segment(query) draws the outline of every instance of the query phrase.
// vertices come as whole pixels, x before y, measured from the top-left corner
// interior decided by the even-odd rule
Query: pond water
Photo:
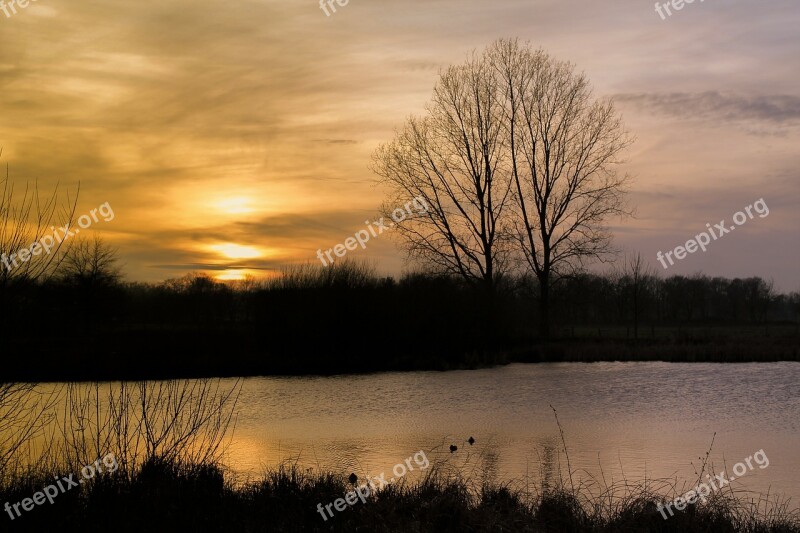
[[[645,363],[607,363],[515,364],[496,368],[466,371],[389,373],[372,375],[324,377],[264,377],[243,379],[235,429],[226,462],[235,471],[255,476],[281,462],[291,462],[303,467],[375,476],[385,471],[387,480],[393,467],[422,450],[431,461],[460,470],[472,479],[526,484],[542,479],[544,463],[567,466],[562,439],[552,406],[557,412],[576,482],[604,476],[607,483],[676,477],[687,490],[695,485],[702,458],[711,447],[709,461],[717,474],[728,468],[726,478],[735,477],[731,468],[762,449],[770,463],[751,461],[752,468],[731,484],[737,490],[784,495],[792,499],[791,507],[797,507],[800,491],[800,363],[741,364]],[[451,444],[459,448],[451,454]]]

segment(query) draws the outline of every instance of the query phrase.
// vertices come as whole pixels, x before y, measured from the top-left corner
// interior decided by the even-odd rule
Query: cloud
[[[314,142],[321,142],[331,144],[356,144],[360,141],[349,139],[315,139]]]
[[[152,268],[171,270],[190,271],[215,271],[238,270],[248,270],[271,271],[279,270],[279,266],[254,266],[250,264],[229,263],[225,264],[197,263],[186,263],[184,264],[167,264],[151,265]]]
[[[800,123],[800,96],[786,95],[747,95],[724,93],[717,91],[708,91],[699,93],[654,93],[616,94],[613,99],[624,105],[630,105],[648,113],[667,115],[681,118],[700,119],[706,121],[724,121],[728,122],[753,121],[782,125],[792,125]]]
[[[157,279],[181,269],[270,268],[274,262],[303,261],[361,228],[384,198],[369,168],[371,151],[411,114],[423,113],[440,68],[456,63],[500,37],[520,37],[587,72],[598,95],[615,94],[637,141],[627,169],[641,178],[637,199],[642,219],[652,226],[678,227],[678,220],[705,220],[709,211],[728,213],[732,207],[764,195],[777,212],[770,222],[792,230],[797,224],[777,202],[795,195],[800,97],[793,96],[800,81],[795,59],[800,53],[796,0],[774,0],[757,9],[743,0],[696,4],[668,22],[661,21],[651,5],[629,0],[610,3],[582,3],[577,0],[410,0],[403,2],[355,0],[329,18],[313,2],[245,0],[224,4],[210,0],[63,2],[42,1],[0,24],[0,142],[13,179],[36,179],[43,190],[81,186],[80,212],[109,200],[118,217],[101,230],[119,247],[130,279]],[[267,250],[265,261],[230,260],[208,250],[221,241]],[[400,256],[385,238],[363,252],[396,274]],[[246,214],[226,213],[215,206],[220,199],[245,197],[253,210]],[[736,259],[768,275],[784,266],[770,256]],[[775,251],[789,249],[779,237],[769,238]],[[32,16],[43,5],[53,17]],[[720,192],[741,191],[734,199]]]

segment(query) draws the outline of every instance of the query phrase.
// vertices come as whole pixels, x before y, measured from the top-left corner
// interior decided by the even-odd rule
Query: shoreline
[[[286,340],[261,349],[256,337],[248,339],[225,330],[199,332],[151,331],[118,332],[87,339],[43,338],[34,346],[25,346],[12,340],[7,346],[12,353],[17,350],[27,356],[5,366],[2,382],[119,381],[222,377],[363,375],[387,372],[440,371],[488,368],[515,363],[573,362],[577,363],[610,362],[735,363],[800,361],[800,340],[788,332],[795,327],[776,327],[772,336],[739,338],[691,337],[680,339],[653,338],[637,339],[606,338],[602,339],[574,338],[546,342],[506,343],[491,351],[458,351],[436,345],[425,350],[412,348],[404,350],[408,342],[390,342],[378,355],[371,350],[356,346],[325,352],[318,339],[308,339],[303,346],[292,347]]]

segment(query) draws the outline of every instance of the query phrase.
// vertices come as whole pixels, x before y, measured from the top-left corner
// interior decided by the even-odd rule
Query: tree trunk
[[[548,340],[550,335],[549,312],[549,303],[550,291],[549,276],[545,275],[539,277],[539,288],[540,292],[539,307],[539,335],[542,340]]]
[[[638,339],[638,333],[639,311],[639,300],[638,285],[634,291],[634,339]]]

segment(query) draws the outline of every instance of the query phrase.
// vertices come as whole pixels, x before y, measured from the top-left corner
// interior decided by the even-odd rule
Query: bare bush
[[[78,471],[85,465],[110,453],[114,454],[119,465],[118,475],[131,477],[147,462],[156,461],[197,466],[220,463],[233,428],[234,412],[241,387],[241,381],[227,387],[218,379],[80,384],[72,383],[56,388],[26,384],[0,385],[0,481],[26,471]]]

